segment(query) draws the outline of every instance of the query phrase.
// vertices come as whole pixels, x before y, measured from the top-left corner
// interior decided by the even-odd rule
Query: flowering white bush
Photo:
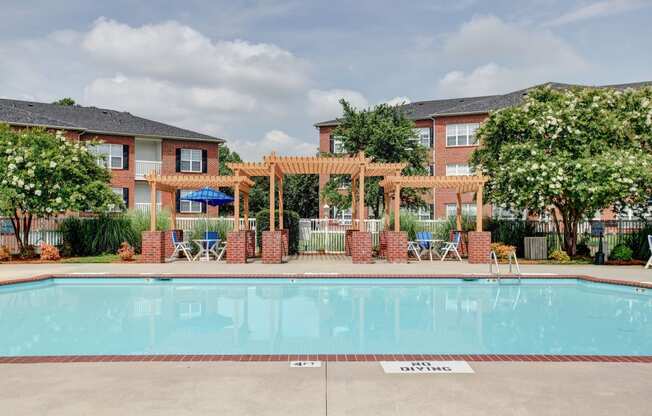
[[[94,156],[89,153],[84,143],[68,140],[59,132],[53,134],[41,129],[14,130],[5,125],[0,125],[0,214],[11,217],[21,252],[27,248],[29,231],[33,217],[47,217],[68,211],[102,211],[122,202],[109,188],[110,173],[107,169],[98,165]]]
[[[556,222],[564,224],[565,252],[575,255],[578,223],[586,218],[591,218],[596,211],[611,207],[644,207],[652,193],[652,89],[628,90],[622,92],[609,89],[580,89],[554,90],[550,88],[540,88],[529,92],[522,106],[494,112],[477,132],[483,146],[472,155],[472,164],[490,178],[486,186],[489,199],[494,203],[520,210],[527,209],[537,214],[549,210]]]

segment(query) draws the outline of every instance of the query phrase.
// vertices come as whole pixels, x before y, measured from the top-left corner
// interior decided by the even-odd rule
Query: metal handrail
[[[500,271],[497,258],[497,255],[495,251],[491,251],[490,255],[490,259],[489,268],[490,275],[500,275]],[[496,273],[494,273],[493,269],[494,263],[496,268]],[[493,259],[493,264],[492,262]]]
[[[514,275],[518,281],[519,285],[521,282],[521,273],[517,258],[515,252],[510,252],[508,255],[509,270],[509,274]],[[491,250],[490,257],[490,261],[489,265],[490,269],[490,275],[495,276],[499,284],[501,281],[501,275],[496,252]],[[495,264],[496,270],[495,274],[493,268]]]

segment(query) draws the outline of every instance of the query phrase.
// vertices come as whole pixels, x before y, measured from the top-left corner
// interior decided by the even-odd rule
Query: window
[[[120,197],[124,203],[124,207],[127,208],[129,203],[128,198],[128,188],[116,187],[112,187],[111,189],[113,193]],[[112,211],[120,211],[121,209],[120,207],[116,206],[111,206],[108,208]]]
[[[431,213],[431,208],[430,206],[428,207],[419,207],[419,208],[416,214],[419,220],[422,221],[430,220],[432,218]]]
[[[497,219],[501,219],[512,220],[519,218],[521,216],[518,211],[511,210],[511,209],[499,206],[494,205],[492,208],[492,214],[493,218]]]
[[[475,217],[477,213],[477,208],[476,204],[462,204],[462,215],[468,217]],[[446,204],[446,213],[447,217],[456,217],[456,204]]]
[[[429,172],[430,176],[435,176],[435,166],[433,165],[429,165]]]
[[[124,146],[120,144],[99,144],[95,145],[89,146],[89,151],[98,157],[98,163],[102,166],[113,169],[125,169],[124,152]]]
[[[446,176],[467,176],[472,174],[472,172],[468,164],[447,164],[446,167]]]
[[[431,148],[431,129],[429,128],[417,128],[416,127],[415,132],[417,136],[417,139],[421,145],[427,148]]]
[[[477,145],[476,131],[479,126],[479,123],[470,123],[466,124],[455,124],[447,125],[446,130],[447,147],[458,146],[462,146]]]
[[[189,201],[182,199],[187,195],[195,191],[191,190],[181,190],[179,193],[179,212],[184,213],[199,213],[203,212],[203,203],[198,201]]]
[[[331,153],[336,154],[342,154],[346,153],[346,151],[343,146],[343,142],[341,137],[337,137],[331,136],[330,141],[331,139],[330,148]]]
[[[202,172],[202,149],[180,149],[180,170],[183,172]]]

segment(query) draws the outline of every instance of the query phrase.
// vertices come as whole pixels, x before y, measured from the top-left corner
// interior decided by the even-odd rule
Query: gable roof
[[[55,104],[5,99],[0,99],[0,122],[4,122],[12,125],[33,126],[83,131],[89,133],[164,138],[171,139],[224,142],[223,139],[136,116],[129,113],[94,107],[86,107],[77,105],[69,106]]]
[[[629,88],[639,88],[647,86],[652,86],[652,81],[598,86],[592,86],[551,82],[511,92],[506,94],[485,96],[424,101],[401,105],[399,107],[409,119],[414,120],[425,119],[440,116],[483,114],[504,108],[516,106],[521,104],[528,91],[534,88],[547,85],[557,89],[571,88],[572,87],[611,88],[619,90],[623,90]],[[316,123],[314,127],[331,126],[336,126],[340,123],[338,119]]]

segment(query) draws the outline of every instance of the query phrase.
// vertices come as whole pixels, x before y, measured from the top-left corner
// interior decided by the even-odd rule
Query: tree
[[[551,212],[560,237],[563,229],[564,250],[570,255],[576,255],[577,233],[579,221],[591,218],[596,211],[607,208],[641,207],[645,205],[650,194],[652,181],[652,89],[629,90],[622,92],[609,89],[573,89],[559,90],[544,87],[529,91],[523,106],[493,112],[477,133],[482,145],[472,156],[472,164],[490,178],[486,185],[489,201],[518,210],[527,209],[536,214]]]
[[[83,143],[69,141],[59,132],[54,134],[42,129],[13,130],[8,125],[0,125],[0,214],[10,217],[21,254],[26,255],[29,251],[29,236],[33,219],[37,217],[45,218],[68,211],[106,211],[123,201],[109,188],[110,172],[98,164],[95,156],[91,154]]]
[[[76,104],[75,100],[69,97],[65,97],[53,102],[53,104],[55,104],[65,106],[72,106],[76,105]]]
[[[352,107],[346,100],[342,99],[340,103],[343,109],[343,115],[338,126],[333,130],[333,136],[341,140],[342,147],[347,155],[355,155],[362,151],[375,162],[395,163],[402,162],[407,162],[408,166],[404,169],[403,174],[410,175],[424,175],[428,173],[427,166],[428,161],[426,148],[419,143],[415,130],[415,124],[406,117],[399,107],[381,104],[369,109],[358,110]],[[365,204],[371,207],[374,217],[380,217],[383,203],[383,193],[378,184],[380,178],[370,178],[365,181]],[[425,205],[418,192],[407,188],[401,194],[401,198],[404,205],[413,208]],[[341,201],[333,194],[333,190],[336,185],[330,184],[322,194],[325,200],[336,204]],[[341,178],[333,178],[333,182],[341,182]]]

